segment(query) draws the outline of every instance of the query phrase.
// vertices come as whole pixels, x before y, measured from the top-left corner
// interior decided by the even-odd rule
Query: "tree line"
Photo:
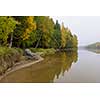
[[[77,48],[78,42],[77,36],[75,34],[73,35],[70,30],[70,29],[64,26],[64,24],[63,22],[61,26],[58,21],[57,19],[55,23],[53,20],[53,19],[48,16],[0,16],[0,45],[3,46],[14,47],[27,48],[31,47],[36,48],[47,48],[64,49],[73,48]]]

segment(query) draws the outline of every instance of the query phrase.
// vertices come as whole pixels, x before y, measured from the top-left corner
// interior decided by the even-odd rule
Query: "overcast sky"
[[[92,16],[63,16],[55,17],[57,16],[53,16],[51,17],[55,20],[53,21],[58,20],[60,24],[63,22],[65,23],[63,24],[67,27],[69,27],[69,28],[72,32],[72,33],[77,35],[78,37],[79,42],[79,46],[82,45],[87,45],[95,42],[99,42],[100,40],[100,17]]]

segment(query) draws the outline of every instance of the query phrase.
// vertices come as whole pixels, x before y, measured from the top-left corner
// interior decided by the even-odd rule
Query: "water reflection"
[[[67,70],[68,72],[71,67],[72,63],[76,63],[78,59],[78,53],[76,52],[71,51],[67,52],[62,52],[62,53],[60,52],[56,54],[51,56],[47,56],[44,61],[43,61],[40,63],[34,65],[30,67],[19,70],[10,74],[1,80],[1,82],[39,82],[37,83],[44,82],[53,82],[55,78],[57,79],[61,76],[63,77],[65,72],[66,72]]]
[[[100,49],[87,49],[88,51],[98,54],[100,54]]]

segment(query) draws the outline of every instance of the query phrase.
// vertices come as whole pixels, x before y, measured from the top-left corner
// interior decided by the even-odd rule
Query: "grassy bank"
[[[19,64],[17,63],[21,64],[23,63],[19,63],[22,61],[25,65],[26,60],[27,62],[29,61],[25,58],[28,58],[26,56],[22,56],[24,55],[24,51],[22,49],[18,48],[12,48],[4,47],[0,47],[0,75],[1,75],[7,71],[8,69],[14,67],[12,66],[16,67],[14,66],[16,63]],[[28,48],[34,53],[36,53],[43,57],[47,56],[48,55],[52,55],[56,53],[56,51],[61,51],[59,52],[68,51],[66,50],[70,51],[77,50],[75,49],[70,48],[72,49],[60,49],[56,50],[52,48],[45,49],[41,48]]]
[[[0,74],[6,73],[5,72],[6,70],[14,65],[15,63],[20,61],[21,60],[23,55],[23,51],[21,49],[17,48],[10,48],[4,47],[0,47]]]
[[[0,47],[0,75],[3,75],[1,74],[6,73],[4,72],[8,70],[6,69],[12,68],[18,61],[20,64],[20,61],[24,62],[27,61],[25,56],[22,55],[24,55],[24,51],[22,49],[18,48],[12,48],[4,47]],[[36,53],[43,57],[48,56],[46,55],[51,55],[55,54],[56,51],[61,51],[59,52],[63,51],[61,52],[66,51],[72,50],[71,51],[77,50],[75,48],[73,49],[74,48],[68,49],[60,49],[56,50],[52,48],[45,49],[41,48],[29,48],[32,52]]]
[[[45,56],[55,54],[56,50],[52,48],[47,49],[39,48],[30,48],[31,51],[35,53],[39,54],[39,55],[44,57]]]
[[[23,56],[24,52],[22,49],[18,48],[12,48],[4,47],[0,47],[0,74],[1,76],[4,72],[5,74],[5,71],[8,71],[6,70],[14,66],[15,63],[25,60],[25,56]],[[52,48],[48,49],[36,48],[30,48],[31,51],[38,54],[43,57],[47,55],[50,55],[55,53],[56,51],[56,50]]]

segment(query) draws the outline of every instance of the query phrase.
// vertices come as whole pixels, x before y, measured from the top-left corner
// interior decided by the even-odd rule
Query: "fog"
[[[51,17],[55,20],[54,21],[58,20],[60,24],[63,22],[64,22],[64,25],[70,29],[72,33],[77,35],[78,37],[79,42],[79,46],[87,45],[95,42],[99,42],[100,40],[100,16],[53,16]]]

